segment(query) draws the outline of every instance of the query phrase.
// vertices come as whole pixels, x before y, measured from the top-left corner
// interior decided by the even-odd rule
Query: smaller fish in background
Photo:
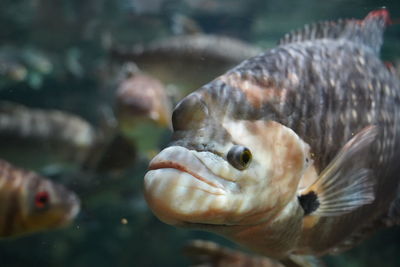
[[[96,143],[88,154],[83,164],[83,169],[98,172],[105,172],[117,174],[131,166],[138,160],[139,156],[149,154],[153,157],[156,152],[161,135],[166,132],[166,128],[172,128],[171,123],[172,109],[171,98],[163,84],[158,80],[140,71],[134,63],[130,62],[119,66],[114,83],[115,101],[113,110],[109,105],[103,105],[100,110],[101,122],[99,129],[99,137]]]
[[[165,128],[171,128],[172,104],[165,87],[160,81],[140,71],[134,63],[130,62],[121,66],[117,75],[117,88],[115,94],[114,110],[106,105],[101,107],[101,118],[102,123],[99,131],[98,138],[83,163],[83,169],[98,172],[105,172],[117,174],[124,170],[135,163],[139,155],[149,155],[154,156],[161,134],[165,132]]]
[[[44,158],[44,154],[53,160],[62,160],[67,159],[74,162],[81,162],[88,150],[95,142],[97,137],[95,129],[85,120],[75,115],[59,110],[49,110],[27,107],[21,104],[5,101],[0,101],[0,143],[2,147],[1,157],[5,157],[5,150],[9,147],[12,153],[17,148],[23,148],[23,153],[27,155],[32,152],[36,158],[40,150],[43,153],[41,158]]]
[[[128,63],[123,66],[123,77],[117,89],[115,104],[115,110],[118,132],[119,135],[132,143],[137,149],[140,155],[142,154],[154,156],[154,151],[158,149],[160,138],[166,133],[165,128],[172,128],[171,124],[172,108],[171,100],[164,85],[158,80],[140,71],[134,63]]]
[[[68,225],[76,216],[80,209],[80,201],[76,195],[62,186],[42,177],[36,173],[18,168],[5,161],[0,159],[0,237],[12,237],[35,232],[53,229]]]
[[[134,63],[125,64],[125,79],[122,80],[117,90],[116,97],[116,109],[117,117],[123,132],[130,129],[140,121],[149,120],[154,122],[162,127],[171,127],[171,123],[172,107],[167,95],[164,85],[158,80],[146,74],[142,73]]]

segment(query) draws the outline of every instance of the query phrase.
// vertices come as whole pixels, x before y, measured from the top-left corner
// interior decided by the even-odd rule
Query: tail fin
[[[315,23],[316,24],[307,25],[302,29],[286,34],[277,44],[282,45],[290,43],[321,39],[346,39],[369,47],[378,54],[383,42],[383,34],[385,27],[391,23],[389,12],[384,8],[372,11],[362,20],[351,19],[334,21],[327,21]]]

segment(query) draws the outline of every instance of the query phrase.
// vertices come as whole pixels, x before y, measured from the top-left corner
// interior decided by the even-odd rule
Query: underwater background
[[[175,228],[162,223],[150,212],[143,197],[143,179],[149,159],[168,143],[170,135],[168,124],[154,118],[153,113],[169,116],[170,108],[181,98],[240,62],[240,57],[234,55],[214,56],[213,51],[198,54],[195,45],[186,51],[152,53],[145,57],[146,49],[155,47],[154,42],[161,42],[175,36],[217,35],[237,39],[244,43],[241,53],[247,55],[273,47],[284,34],[312,22],[342,18],[364,18],[369,11],[385,6],[391,14],[394,24],[386,30],[382,58],[391,63],[400,75],[400,1],[356,0],[334,0],[328,1],[306,0],[129,0],[1,0],[0,8],[0,157],[20,167],[35,171],[74,190],[81,199],[81,212],[73,223],[66,228],[7,239],[0,239],[0,266],[187,266],[191,263],[181,250],[190,239],[212,240],[230,247],[237,247],[228,241],[209,233]],[[88,143],[79,143],[56,137],[66,129],[57,129],[49,136],[31,136],[28,128],[24,135],[4,134],[2,118],[7,111],[4,103],[20,106],[29,114],[39,110],[44,114],[50,110],[59,110],[70,116],[77,116],[87,124],[96,137]],[[400,266],[400,228],[395,227],[377,233],[357,247],[343,254],[323,257],[328,266]],[[137,69],[161,82],[169,103],[163,112],[152,106],[140,105],[154,101],[138,94],[139,100],[132,100],[137,108],[125,114],[117,92]]]

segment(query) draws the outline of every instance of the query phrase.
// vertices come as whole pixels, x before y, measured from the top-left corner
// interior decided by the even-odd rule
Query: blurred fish
[[[279,46],[260,55],[249,59],[183,99],[174,110],[172,118],[174,131],[172,143],[151,161],[145,179],[145,196],[150,207],[161,220],[172,225],[207,230],[220,234],[256,252],[280,260],[285,264],[293,264],[303,255],[320,255],[339,252],[352,247],[380,228],[400,223],[400,194],[399,190],[400,124],[400,81],[378,57],[386,24],[390,22],[388,12],[384,9],[371,12],[364,20],[344,20],[318,23],[287,35],[280,41]]]
[[[0,160],[0,237],[9,237],[14,236],[57,228],[67,225],[73,220],[78,213],[80,208],[80,201],[76,195],[62,186],[54,183],[40,176],[33,172],[27,171],[13,166],[4,160]]]
[[[29,108],[20,104],[4,101],[0,101],[0,134],[2,146],[4,152],[4,147],[15,143],[28,145],[23,149],[27,149],[31,144],[36,147],[54,146],[56,152],[71,157],[78,162],[84,157],[86,152],[94,143],[96,139],[96,132],[90,124],[77,116],[58,110],[48,110]]]
[[[95,136],[94,131],[90,124],[77,116],[58,110],[48,110],[29,108],[22,105],[10,102],[2,101],[0,103],[0,130],[1,134],[24,138],[28,138],[28,137],[52,141],[53,140],[66,143],[79,147],[91,146]]]
[[[236,64],[245,59],[260,53],[260,49],[236,39],[220,36],[200,34],[194,35],[185,35],[172,37],[151,43],[147,45],[138,45],[130,49],[119,47],[115,47],[110,50],[111,55],[113,59],[120,62],[133,61],[145,72],[156,77],[166,84],[171,83],[180,85],[187,89],[200,86],[219,74],[224,72]]]
[[[164,85],[158,80],[140,71],[134,63],[126,63],[124,67],[123,77],[119,83],[116,94],[115,109],[118,131],[114,135],[121,140],[123,139],[137,149],[139,154],[151,154],[151,157],[156,154],[152,152],[158,149],[159,142],[166,129],[171,129],[171,121],[172,107],[171,100]],[[111,147],[112,150],[117,151]]]
[[[141,121],[150,120],[163,127],[170,127],[171,123],[170,120],[172,112],[172,107],[167,95],[166,90],[162,83],[156,79],[139,71],[132,63],[130,68],[126,74],[126,78],[122,80],[118,87],[116,94],[116,110],[117,116],[122,132],[128,131]]]
[[[117,88],[115,94],[114,111],[104,105],[101,110],[102,123],[99,129],[99,137],[83,163],[83,169],[98,172],[110,172],[117,173],[135,164],[139,156],[150,154],[155,155],[153,151],[158,149],[158,143],[160,139],[160,135],[165,132],[165,128],[171,128],[171,124],[170,120],[172,112],[172,107],[170,98],[167,94],[166,89],[160,81],[140,71],[138,67],[133,63],[126,63],[120,68]]]
[[[220,246],[214,242],[209,241],[197,240],[193,240],[184,247],[183,251],[186,256],[190,258],[193,263],[194,264],[190,266],[215,267],[222,267],[226,266],[235,267],[283,267],[283,265],[276,261],[269,259],[265,257],[250,255],[242,252]]]

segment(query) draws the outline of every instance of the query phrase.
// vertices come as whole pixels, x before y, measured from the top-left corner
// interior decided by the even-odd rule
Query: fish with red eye
[[[67,225],[73,221],[79,211],[80,205],[80,201],[76,194],[57,183],[43,177],[34,172],[19,168],[6,161],[0,159],[0,239],[8,237],[14,237],[26,234],[59,228]]]
[[[46,207],[49,202],[50,197],[49,196],[48,192],[44,191],[40,192],[38,192],[35,197],[35,206],[40,209]]]

